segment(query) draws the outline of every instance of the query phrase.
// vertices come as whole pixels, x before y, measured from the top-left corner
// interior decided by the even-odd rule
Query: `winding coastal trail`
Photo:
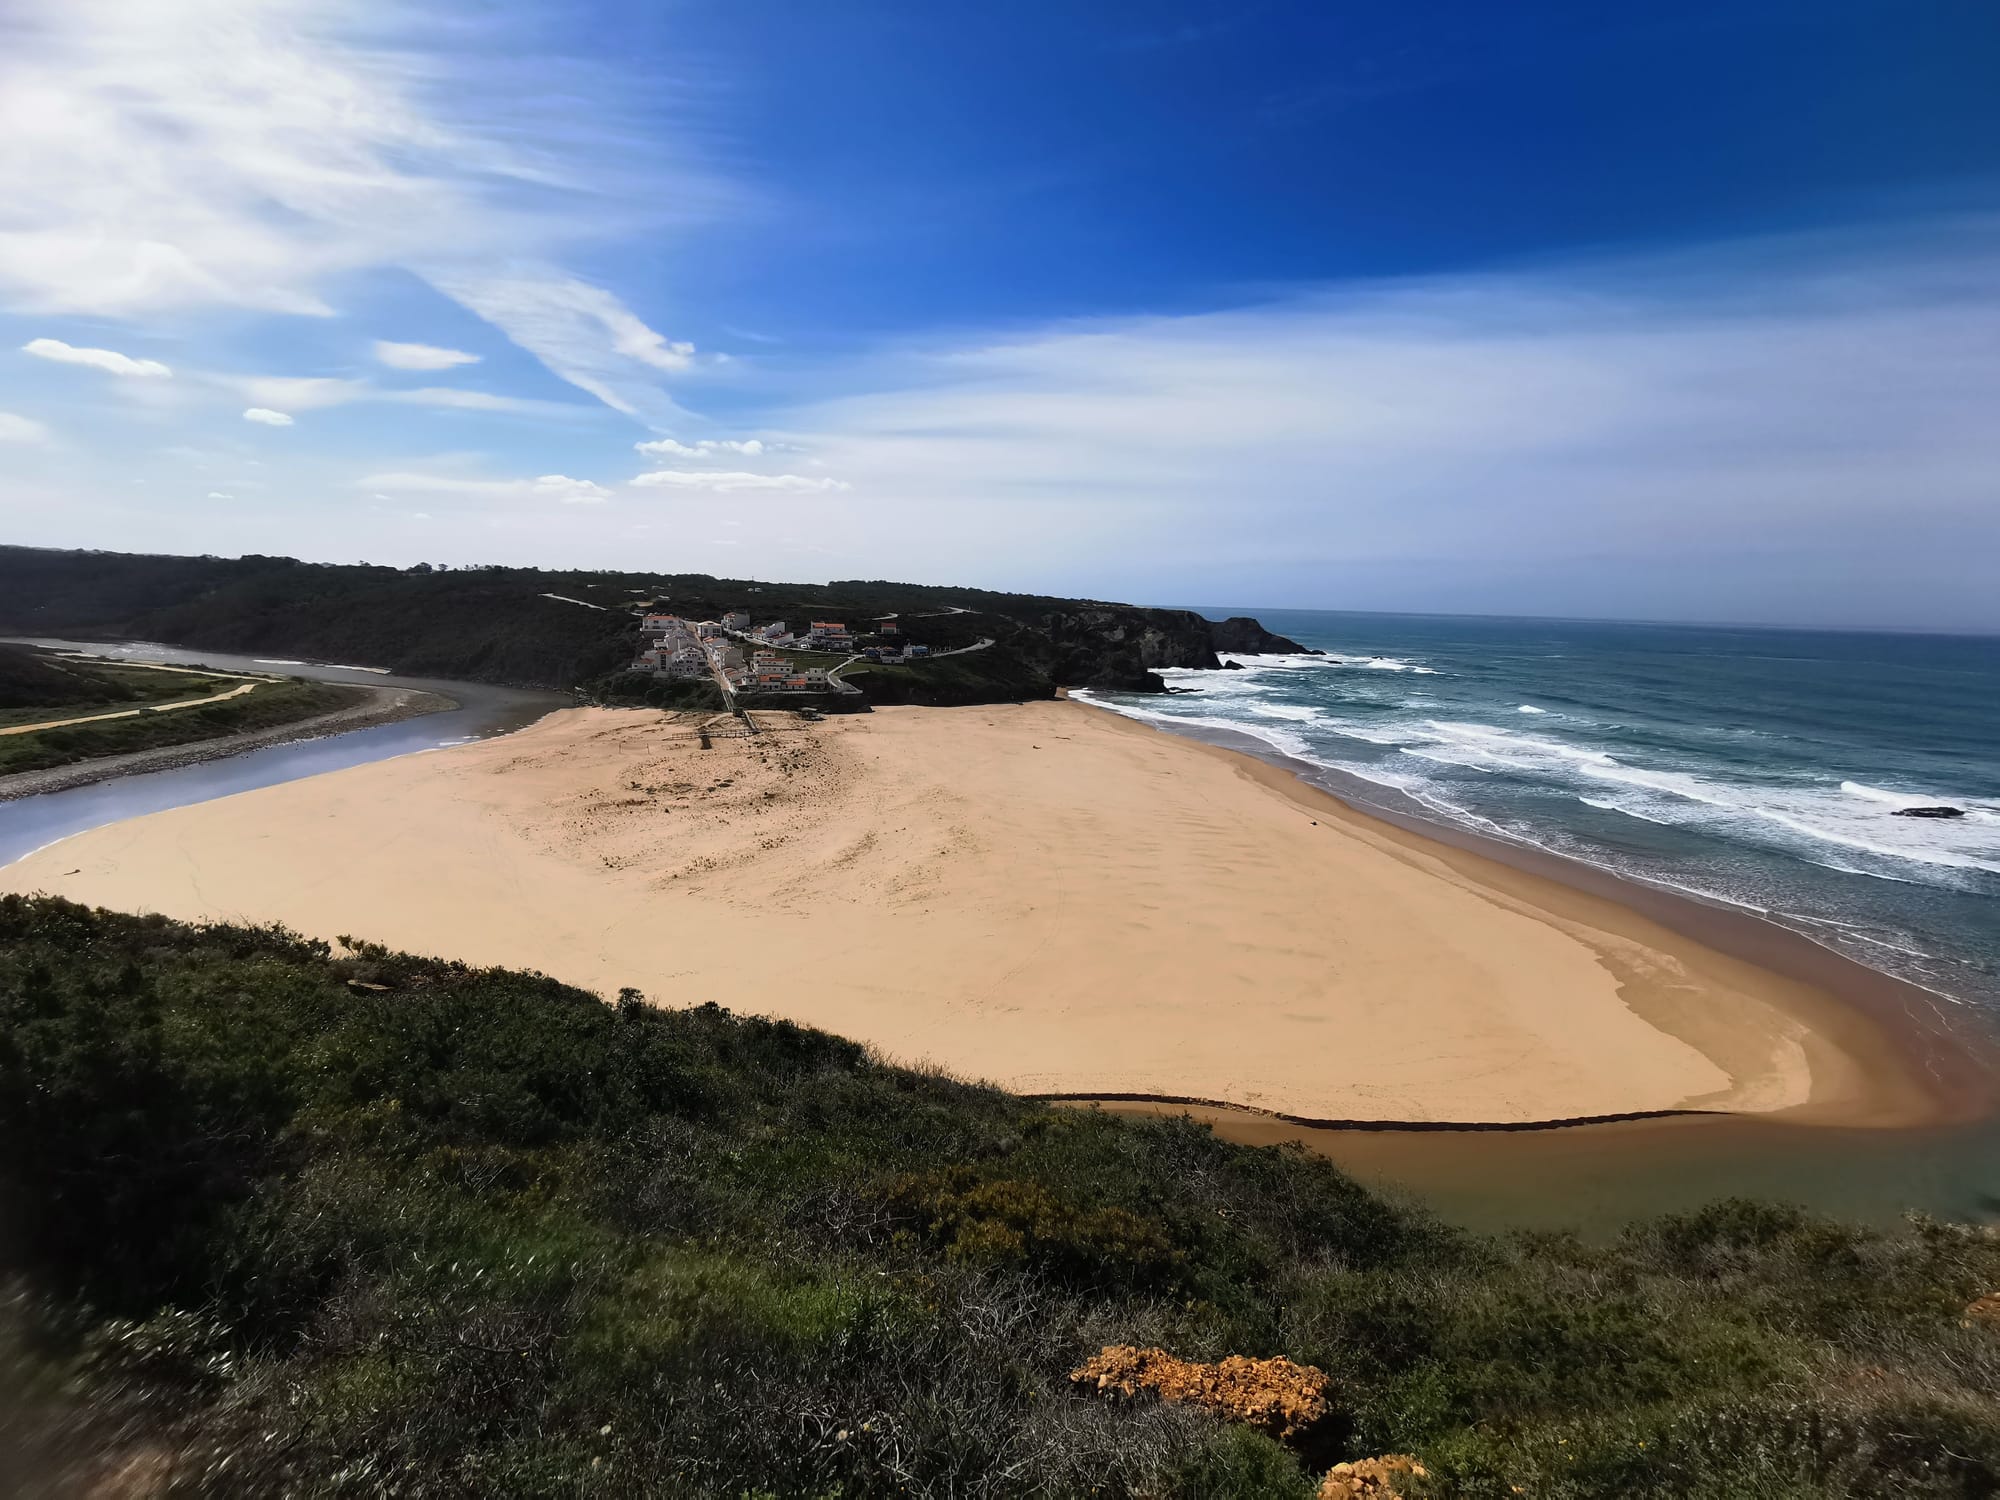
[[[242,696],[253,691],[262,684],[260,680],[245,680],[234,687],[204,698],[178,701],[25,725],[0,728],[0,736],[20,735],[54,729],[169,712],[176,710],[208,706]],[[197,674],[219,676],[224,674]]]

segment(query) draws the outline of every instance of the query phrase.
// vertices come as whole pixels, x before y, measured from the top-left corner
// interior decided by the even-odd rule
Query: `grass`
[[[226,678],[64,658],[34,648],[0,647],[13,670],[0,685],[0,728],[98,712],[111,712],[170,701],[199,699],[236,685]]]
[[[1005,643],[979,650],[896,665],[861,661],[842,674],[842,680],[861,689],[874,704],[924,704],[942,706],[991,702],[1047,699],[1055,693],[1052,680]]]
[[[357,704],[366,698],[362,689],[292,678],[261,683],[250,693],[209,705],[156,711],[165,705],[123,702],[97,708],[69,705],[60,711],[63,718],[138,707],[141,711],[132,716],[0,737],[0,774],[52,768],[114,754],[180,745],[296,722]],[[200,679],[208,689],[192,696],[196,700],[237,684],[217,679]],[[184,678],[167,678],[180,684],[174,701],[188,700]]]
[[[545,979],[246,929],[117,916],[46,899],[0,898],[0,1186],[10,1207],[12,1434],[50,1478],[146,1452],[172,1464],[177,1494],[1309,1496],[1319,1469],[1343,1456],[1415,1451],[1451,1496],[1990,1496],[2000,1480],[2000,1335],[1962,1320],[1967,1301],[2000,1283],[2000,1239],[1928,1221],[1890,1235],[1775,1206],[1734,1201],[1636,1226],[1614,1242],[1472,1236],[1379,1200],[1303,1150],[1228,1145],[1192,1122],[1063,1110],[880,1062],[839,1037],[710,1008],[659,1010],[628,990],[613,1005]],[[1114,1404],[1070,1391],[1067,1370],[1108,1342],[1162,1345],[1187,1357],[1283,1354],[1332,1374],[1339,1418],[1297,1451],[1185,1408]]]

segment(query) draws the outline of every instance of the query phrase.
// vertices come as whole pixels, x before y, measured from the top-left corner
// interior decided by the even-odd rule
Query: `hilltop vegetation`
[[[1504,1497],[1989,1496],[2000,1483],[2000,1336],[1962,1311],[2000,1281],[2000,1240],[1935,1223],[1890,1236],[1742,1201],[1637,1226],[1613,1243],[1470,1236],[1380,1201],[1304,1151],[1228,1146],[1192,1123],[1066,1111],[879,1062],[839,1037],[708,1008],[657,1010],[629,991],[611,1005],[547,979],[237,928],[112,915],[52,900],[0,899],[0,1175],[19,1294],[8,1303],[6,1419],[18,1494],[137,1469],[171,1494],[1307,1496],[1319,1471],[1344,1455],[1416,1453],[1433,1494]],[[1286,1445],[1188,1407],[1113,1401],[1072,1388],[1067,1373],[1109,1343],[1162,1347],[1188,1359],[1281,1354],[1329,1373],[1336,1414]]]
[[[30,648],[0,645],[0,728],[16,731],[0,735],[0,775],[59,767],[114,754],[192,744],[249,731],[276,728],[350,707],[367,699],[365,690],[296,679],[259,679],[248,693],[208,702],[240,684],[225,677],[71,658]],[[50,729],[28,729],[36,723],[105,716]]]
[[[745,606],[761,621],[782,619],[801,631],[814,618],[864,623],[893,613],[907,638],[943,652],[990,637],[996,645],[964,661],[943,698],[893,697],[883,701],[992,701],[1049,696],[1059,685],[1157,688],[1156,667],[1217,665],[1211,624],[1191,612],[882,581],[788,584],[649,573],[553,571],[511,568],[418,569],[304,563],[284,557],[190,558],[0,547],[0,631],[27,635],[144,638],[216,651],[286,655],[383,667],[405,674],[561,689],[602,680],[629,664],[638,641],[632,607],[641,599],[697,619]],[[1291,649],[1291,644],[1237,620],[1228,629],[1229,648]]]
[[[280,679],[259,685],[247,695],[191,707],[153,707],[133,715],[0,737],[0,774],[47,769],[116,754],[185,745],[294,724],[357,705],[367,699],[367,689],[296,679]],[[75,704],[68,711],[89,711]]]
[[[127,696],[125,691],[91,679],[48,653],[0,643],[0,712],[19,709],[39,709]]]

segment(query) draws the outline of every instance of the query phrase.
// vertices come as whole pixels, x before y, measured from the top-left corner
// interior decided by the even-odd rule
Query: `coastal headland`
[[[688,721],[646,710],[569,709],[512,736],[364,766],[136,819],[68,839],[0,871],[0,887],[181,918],[276,922],[329,940],[345,933],[480,965],[531,967],[607,995],[631,985],[655,1001],[785,1016],[864,1041],[891,1057],[1045,1096],[1212,1101],[1306,1122],[1523,1125],[1688,1111],[1766,1114],[1813,1125],[1930,1124],[1948,1110],[1892,1027],[1817,983],[1726,952],[1618,900],[1375,820],[1255,758],[1157,732],[1079,703],[1053,702],[940,710],[902,709],[702,745]]]

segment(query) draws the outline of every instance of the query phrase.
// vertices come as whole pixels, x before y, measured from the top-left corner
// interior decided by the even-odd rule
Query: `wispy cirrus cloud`
[[[634,487],[724,493],[759,491],[796,493],[845,491],[851,487],[847,482],[829,477],[812,477],[793,474],[762,474],[743,471],[681,470],[659,470],[638,475],[628,482]]]
[[[168,378],[173,374],[170,367],[158,361],[132,357],[113,350],[89,347],[77,347],[53,338],[38,337],[22,345],[22,352],[50,361],[94,368],[117,376],[139,378]]]
[[[1990,410],[2000,367],[2000,222],[1929,224],[1908,238],[1812,236],[1513,273],[1468,273],[1305,290],[1261,304],[1192,315],[1097,320],[906,352],[827,376],[844,393],[766,421],[865,492],[895,566],[919,575],[979,554],[999,576],[1170,599],[1255,592],[1272,603],[1852,623],[1857,589],[1890,621],[1997,627],[1990,559],[2000,555],[2000,429]]]
[[[241,414],[244,420],[260,425],[275,427],[289,427],[294,425],[294,417],[284,412],[261,407],[250,407]]]
[[[495,479],[461,475],[405,471],[369,475],[355,482],[357,486],[385,496],[416,494],[486,500],[518,500],[545,501],[566,504],[598,504],[612,498],[611,490],[594,482],[555,473],[529,479]]]
[[[512,414],[566,417],[597,410],[588,406],[450,387],[392,388],[379,386],[368,380],[348,377],[238,376],[218,375],[209,378],[260,404],[299,411],[323,409],[359,402],[380,402],[472,411],[508,412]]]
[[[657,384],[657,373],[681,373],[693,367],[696,351],[691,343],[668,339],[645,324],[609,292],[545,267],[494,273],[484,270],[432,271],[429,280],[443,292],[504,331],[510,339],[533,354],[555,374],[621,412],[659,425],[686,421],[689,415]]]
[[[46,441],[50,435],[48,427],[41,421],[10,412],[0,411],[0,442],[17,443],[37,443]]]
[[[637,204],[669,204],[684,219],[710,212],[731,194],[666,138],[629,129],[618,115],[637,90],[613,74],[520,49],[521,16],[483,16],[475,31],[449,8],[413,11],[370,0],[20,0],[0,30],[0,138],[34,142],[34,149],[0,154],[0,307],[126,319],[218,307],[311,317],[333,313],[330,285],[359,271],[410,271],[487,319],[558,374],[630,415],[675,411],[657,381],[686,365],[691,349],[655,330],[613,293],[564,273],[554,257],[581,240],[634,227]],[[403,369],[449,369],[434,346],[392,344],[384,361]]]
[[[397,370],[433,372],[479,362],[481,356],[463,351],[425,344],[377,340],[373,346],[373,352],[380,363]]]

